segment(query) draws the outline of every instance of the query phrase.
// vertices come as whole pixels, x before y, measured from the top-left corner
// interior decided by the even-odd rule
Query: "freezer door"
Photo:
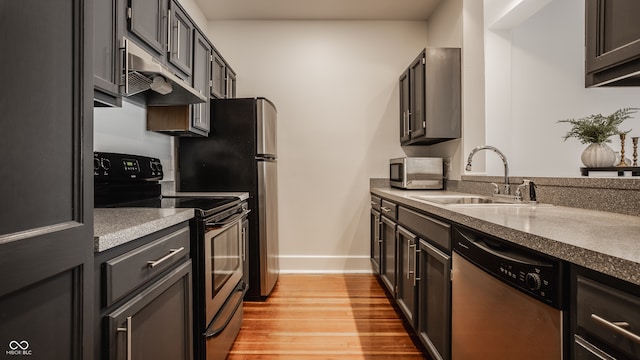
[[[275,157],[277,153],[276,132],[277,112],[275,107],[269,100],[260,98],[256,100],[257,122],[257,144],[256,153],[259,155],[271,155]]]
[[[277,192],[277,162],[273,161],[257,161],[258,169],[258,195],[259,221],[260,277],[260,296],[268,296],[277,282],[279,271],[278,219]]]

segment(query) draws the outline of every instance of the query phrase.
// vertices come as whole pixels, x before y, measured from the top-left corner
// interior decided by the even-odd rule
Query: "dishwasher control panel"
[[[561,296],[562,292],[562,269],[560,261],[520,247],[484,234],[466,229],[456,228],[453,233],[453,250],[491,275],[547,304],[557,308],[562,308]]]

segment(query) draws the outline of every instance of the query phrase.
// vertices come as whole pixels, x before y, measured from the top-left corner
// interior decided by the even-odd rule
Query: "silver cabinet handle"
[[[149,268],[153,268],[159,265],[163,262],[174,256],[184,250],[184,247],[181,247],[177,249],[170,249],[170,253],[165,256],[157,260],[153,261],[149,261],[148,260],[147,265]]]
[[[407,239],[407,265],[406,263],[407,273],[406,278],[409,279],[410,279],[410,239]]]
[[[181,21],[177,20],[177,59],[180,59],[180,33]]]
[[[382,205],[381,210],[386,213],[391,212],[391,209],[390,209],[386,207],[383,206]]]
[[[122,64],[124,65],[122,68],[123,73],[121,77],[125,83],[120,85],[122,86],[123,84],[124,88],[124,94],[128,94],[129,92],[129,84],[128,80],[129,72],[129,66],[128,45],[128,41],[125,37],[122,40],[122,46],[120,49],[122,52]]]
[[[595,314],[591,314],[591,319],[597,323],[622,336],[636,343],[640,344],[640,336],[623,328],[630,325],[626,322],[611,322]]]
[[[419,259],[419,255],[421,251],[417,246],[418,245],[414,245],[415,250],[414,265],[414,279],[413,284],[414,288],[417,284],[417,282],[421,280],[418,276],[417,278],[417,270],[415,264],[417,264],[417,260]]]
[[[171,10],[168,10],[167,13],[167,34],[166,32],[167,38],[167,52],[170,53],[172,52],[171,45]],[[159,7],[161,6],[160,4]]]
[[[410,250],[413,248],[417,248],[415,244],[411,244],[411,239],[409,239],[408,242],[408,266],[409,264],[408,271],[408,275],[407,279],[409,279],[411,274],[414,278],[414,287],[415,285],[415,251]],[[413,271],[411,268],[412,258],[413,260]],[[414,256],[412,257],[411,255],[413,252]]]
[[[127,354],[126,358],[127,360],[131,360],[132,358],[132,318],[133,317],[129,316],[126,321],[126,325],[125,329],[120,327],[116,329],[116,331],[121,332],[126,332],[127,334],[127,346],[126,350]]]

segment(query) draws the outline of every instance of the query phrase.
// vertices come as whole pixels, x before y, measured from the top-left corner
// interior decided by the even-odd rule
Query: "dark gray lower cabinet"
[[[381,231],[380,231],[382,243],[382,260],[380,274],[382,280],[387,289],[395,299],[396,293],[396,241],[395,237],[396,231],[396,223],[385,216],[381,216]]]
[[[191,260],[184,263],[154,283],[135,297],[108,315],[108,335],[112,359],[192,359],[193,346],[191,332],[191,286],[192,282],[191,273]]]
[[[375,272],[375,255],[380,244],[379,278],[396,302],[405,319],[413,328],[433,360],[451,359],[451,224],[428,215],[393,203],[387,200],[376,198],[372,194],[371,224],[371,254]],[[380,212],[375,209],[381,201]],[[374,240],[379,236],[379,243]]]
[[[190,258],[190,234],[188,224],[182,223],[97,254],[95,278],[100,285],[96,292],[96,349],[94,359],[99,360],[165,359],[176,360],[193,360],[192,264]]]
[[[573,359],[581,360],[602,359],[640,359],[640,294],[640,287],[617,279],[576,266],[571,267],[571,326]]]
[[[419,242],[419,267],[418,304],[420,304],[417,317],[417,327],[418,337],[427,348],[433,360],[450,359],[451,327],[451,256],[441,251],[421,238]]]
[[[410,324],[414,327],[416,326],[415,316],[416,312],[416,298],[417,270],[418,266],[416,249],[418,240],[417,236],[403,227],[399,225],[396,232],[397,246],[397,276],[398,274],[396,300],[401,310]]]
[[[382,244],[380,228],[381,228],[380,219],[381,215],[380,212],[374,209],[371,209],[371,213],[370,224],[371,227],[370,232],[371,249],[370,258],[372,264],[372,268],[375,274],[380,274],[382,247],[381,249]]]

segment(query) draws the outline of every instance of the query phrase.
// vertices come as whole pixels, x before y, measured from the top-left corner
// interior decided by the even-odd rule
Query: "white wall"
[[[370,271],[369,254],[369,177],[388,177],[388,158],[404,155],[398,141],[398,76],[426,44],[426,22],[330,21],[241,21],[237,22],[210,22],[208,36],[238,74],[238,96],[263,96],[273,100],[278,110],[279,203],[281,271]]]
[[[567,124],[556,124],[557,119],[577,118],[596,113],[609,114],[622,107],[640,107],[640,88],[584,88],[584,0],[554,0],[523,22],[509,30],[486,30],[487,91],[486,142],[498,146],[508,157],[512,175],[531,176],[579,176],[580,155],[585,146],[574,138],[563,142],[562,137],[568,129]],[[502,175],[502,164],[495,155],[487,158],[489,175]],[[627,120],[621,128],[634,130],[627,136],[640,136],[640,114],[633,119]],[[619,150],[619,139],[611,137],[614,150]],[[628,140],[626,149],[632,146]]]

